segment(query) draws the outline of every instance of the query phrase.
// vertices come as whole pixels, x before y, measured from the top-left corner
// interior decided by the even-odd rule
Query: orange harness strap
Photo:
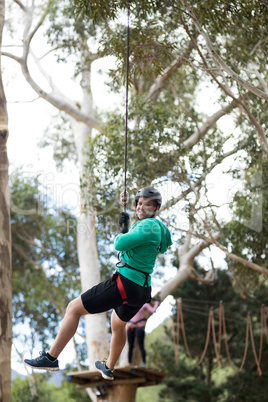
[[[128,300],[127,302],[127,297],[123,284],[119,275],[117,275],[116,278],[117,286],[123,301],[123,304],[127,304]]]

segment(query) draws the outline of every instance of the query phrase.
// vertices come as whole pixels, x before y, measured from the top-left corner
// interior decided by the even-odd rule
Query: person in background
[[[144,345],[145,337],[145,328],[148,312],[150,315],[154,313],[159,305],[159,298],[155,298],[153,307],[150,303],[145,303],[135,316],[128,322],[127,327],[127,336],[129,348],[128,351],[128,363],[131,364],[132,362],[132,358],[135,339],[136,337],[138,343],[142,358],[142,362],[141,366],[146,368],[146,353]]]

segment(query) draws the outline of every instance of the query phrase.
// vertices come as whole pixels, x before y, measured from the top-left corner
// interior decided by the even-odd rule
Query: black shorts
[[[151,287],[143,287],[119,274],[120,277],[127,296],[127,303],[123,304],[122,298],[117,286],[117,283],[114,277],[111,278],[93,287],[85,292],[81,296],[82,302],[86,310],[91,314],[101,313],[109,310],[114,309],[118,316],[123,321],[128,322],[140,309],[144,304],[150,301],[151,297]]]

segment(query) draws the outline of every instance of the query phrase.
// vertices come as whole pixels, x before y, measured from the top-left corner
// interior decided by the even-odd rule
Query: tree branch
[[[17,232],[16,233],[16,234],[20,240],[21,240],[30,245],[34,246],[34,248],[37,248],[41,250],[45,253],[46,253],[47,257],[50,256],[56,259],[58,265],[65,273],[65,274],[70,281],[72,281],[72,277],[61,263],[58,256],[54,251],[53,245],[50,242],[50,249],[53,250],[49,252],[47,248],[43,246],[40,241],[37,243],[34,239],[27,237],[24,236]],[[40,264],[36,262],[38,261],[36,260],[32,260],[30,261],[34,264]],[[50,240],[50,237],[48,233],[46,233],[46,237]],[[25,230],[25,235],[27,236],[28,234]],[[40,226],[38,222],[39,228]]]
[[[24,6],[23,11],[27,14],[28,12],[28,20],[27,27],[24,34],[23,49],[23,57],[20,58],[14,55],[7,52],[2,52],[2,55],[6,56],[14,60],[20,64],[22,72],[25,78],[35,92],[41,97],[47,101],[58,109],[63,111],[68,114],[76,120],[84,123],[91,128],[94,128],[100,131],[99,121],[92,117],[87,115],[76,108],[72,104],[69,100],[61,99],[56,96],[53,92],[49,93],[41,88],[35,81],[32,77],[29,71],[28,66],[28,60],[30,43],[32,40],[35,34],[42,24],[46,16],[47,11],[45,11],[39,22],[32,32],[28,32],[30,31],[32,15],[33,10],[26,9]]]
[[[245,266],[246,266],[265,275],[268,275],[268,269],[267,269],[256,264],[247,260],[232,253],[228,251],[228,249],[221,244],[215,239],[213,235],[211,235],[211,242],[214,244],[228,256],[229,258],[238,262]]]
[[[14,2],[18,4],[20,8],[24,11],[26,11],[26,8],[21,1],[17,0],[14,0]]]
[[[77,109],[73,107],[70,103],[63,100],[59,99],[52,94],[50,94],[43,90],[32,78],[29,72],[28,67],[24,59],[21,65],[23,74],[25,78],[36,93],[41,97],[47,101],[58,109],[64,111],[76,120],[84,123],[90,127],[96,129],[100,131],[99,123],[96,119],[86,115]]]
[[[233,109],[237,107],[236,103],[233,101],[228,105],[222,108],[212,115],[212,116],[208,117],[206,121],[200,129],[199,129],[194,133],[186,140],[183,143],[184,146],[190,148],[197,144],[200,139],[203,138],[210,128],[214,126],[219,119],[227,114],[229,114]]]
[[[251,73],[255,74],[255,75],[260,82],[263,87],[264,91],[268,94],[268,84],[264,79],[257,69],[258,68],[252,67],[245,70],[249,73]]]
[[[14,60],[20,64],[21,65],[23,60],[22,59],[22,58],[16,56],[8,52],[5,52],[1,51],[1,56],[5,56],[10,58]]]
[[[199,282],[203,284],[207,284],[212,283],[215,281],[215,273],[214,269],[209,270],[205,276],[206,277],[202,277],[193,267],[191,270],[191,279]]]
[[[191,53],[194,47],[191,41],[188,45],[187,47],[184,51],[176,60],[171,63],[171,65],[164,70],[163,74],[159,75],[156,79],[154,83],[149,90],[149,92],[146,98],[146,102],[150,99],[154,100],[155,102],[161,90],[165,83],[171,76],[173,74],[183,65]]]
[[[178,197],[175,197],[170,200],[169,200],[161,207],[160,212],[161,212],[170,208],[176,204],[181,200],[185,198],[189,194],[194,190],[192,189],[198,188],[205,179],[210,172],[226,158],[234,154],[243,148],[243,145],[246,143],[244,142],[242,143],[241,143],[235,148],[233,150],[228,152],[217,158],[213,164],[211,164],[209,168],[205,171],[203,173],[197,181],[190,187],[186,190],[181,193]]]
[[[23,247],[13,243],[12,245],[16,250],[24,259],[40,269],[43,274],[44,277],[49,285],[50,286],[51,286],[51,282],[49,282],[43,267],[41,263],[38,263],[34,260],[29,257],[24,251]],[[58,311],[58,312],[63,319],[65,312],[65,311],[58,303],[54,298],[51,291],[48,293],[48,297],[50,301]]]
[[[201,35],[202,35],[206,42],[208,50],[215,62],[229,75],[241,85],[246,88],[257,96],[263,99],[268,100],[268,94],[260,90],[249,83],[232,70],[221,58],[217,53],[213,46],[209,36],[201,26],[195,13],[193,9],[187,4],[186,0],[180,0],[189,14],[192,19],[194,24]]]
[[[186,260],[192,264],[194,260],[203,250],[211,245],[211,241],[208,240],[210,239],[206,239],[201,242],[201,243],[194,246],[189,250],[185,256]],[[219,236],[219,234],[218,234],[214,236]]]
[[[265,275],[268,275],[268,269],[267,269],[249,261],[233,253],[229,252],[227,248],[217,241],[218,233],[214,235],[210,233],[210,237],[208,238],[195,232],[191,232],[191,236],[192,235],[203,240],[211,245],[213,244],[216,246],[226,254],[229,258],[234,260],[242,264],[243,265],[253,269]],[[166,221],[170,226],[179,231],[187,233],[190,232],[186,230],[181,228],[176,227]],[[198,248],[199,246],[200,245],[195,246]]]
[[[230,88],[225,86],[221,84],[212,71],[209,67],[201,51],[200,50],[198,45],[193,37],[190,32],[188,27],[186,23],[182,21],[182,22],[187,33],[193,42],[197,51],[201,58],[204,64],[207,68],[208,73],[211,75],[214,80],[227,96],[230,96],[237,104],[241,106],[242,109],[254,126],[255,126],[257,134],[259,137],[261,145],[266,153],[268,153],[268,141],[265,134],[264,130],[262,128],[261,124],[257,121],[244,102],[234,96]],[[222,76],[221,70],[217,73]]]

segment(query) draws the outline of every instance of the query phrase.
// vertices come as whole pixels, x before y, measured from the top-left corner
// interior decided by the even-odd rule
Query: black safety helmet
[[[162,198],[160,192],[155,189],[156,188],[150,187],[145,187],[139,190],[138,191],[135,197],[135,202],[137,207],[137,204],[140,197],[146,197],[154,200],[155,204],[160,208],[162,203]]]

